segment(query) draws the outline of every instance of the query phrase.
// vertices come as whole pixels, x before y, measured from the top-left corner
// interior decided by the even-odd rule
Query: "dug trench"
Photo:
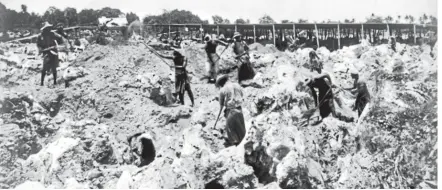
[[[2,152],[0,179],[0,188],[12,188],[27,181],[37,182],[48,188],[279,188],[314,188],[421,187],[436,179],[435,168],[436,116],[430,112],[435,109],[436,60],[430,56],[431,48],[398,44],[397,48],[402,54],[392,52],[385,45],[371,46],[361,44],[330,52],[322,47],[316,51],[324,60],[324,71],[331,74],[333,83],[341,87],[347,87],[353,84],[347,69],[354,66],[367,80],[367,84],[373,97],[373,106],[362,123],[346,122],[330,117],[315,125],[300,125],[303,113],[314,106],[311,96],[302,85],[303,78],[314,75],[302,65],[307,64],[309,48],[293,52],[276,52],[274,48],[252,44],[251,61],[255,65],[257,76],[252,82],[256,84],[244,88],[245,99],[243,108],[246,124],[247,134],[239,146],[224,147],[225,119],[222,115],[219,122],[214,126],[219,109],[218,90],[213,84],[198,80],[203,76],[206,58],[200,44],[193,44],[185,48],[189,58],[189,69],[192,90],[195,97],[195,107],[190,107],[190,99],[185,94],[185,105],[176,105],[173,95],[174,71],[142,45],[135,43],[128,43],[124,45],[112,46],[91,45],[70,62],[61,63],[60,73],[69,68],[69,85],[66,89],[63,83],[53,86],[49,76],[44,87],[39,86],[39,68],[19,74],[21,62],[3,55],[0,60],[10,60],[6,63],[1,62],[2,78],[0,147]],[[228,73],[232,81],[236,81],[237,72],[230,47],[220,58],[221,71]],[[341,100],[338,110],[348,117],[356,115],[350,110],[355,98],[347,93],[337,93],[335,97]],[[415,171],[419,163],[423,166],[415,177],[398,174],[389,168],[399,167],[405,171]],[[397,165],[385,161],[404,158],[408,154],[410,162],[399,160]],[[410,178],[406,183],[400,177]],[[379,60],[382,66],[375,62],[374,58]],[[23,47],[33,44],[19,44]],[[60,82],[64,77],[59,73]],[[374,75],[374,70],[381,74]],[[25,55],[13,54],[20,57]]]

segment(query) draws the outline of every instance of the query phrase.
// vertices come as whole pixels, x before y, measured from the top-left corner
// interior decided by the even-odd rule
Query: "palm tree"
[[[409,16],[407,14],[405,17],[406,22],[410,21],[409,20]]]
[[[415,19],[412,15],[409,15],[409,17],[410,23],[414,23]]]
[[[393,19],[391,16],[387,16],[384,20],[388,23],[392,23],[390,22],[394,20]]]
[[[430,24],[435,25],[437,25],[437,18],[433,16],[431,16],[429,17],[430,21]]]
[[[23,13],[26,13],[27,11],[27,6],[23,4],[22,3],[21,8]]]
[[[401,16],[399,14],[397,17],[396,23],[400,23]]]
[[[428,17],[425,13],[423,16],[423,20],[424,24],[427,23]]]

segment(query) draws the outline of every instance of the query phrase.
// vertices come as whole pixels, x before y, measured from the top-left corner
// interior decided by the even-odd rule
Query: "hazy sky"
[[[336,20],[342,21],[346,18],[354,18],[358,21],[363,21],[372,13],[383,16],[391,15],[394,19],[398,15],[413,15],[416,19],[423,14],[432,15],[437,17],[437,0],[217,0],[158,0],[154,1],[150,0],[145,1],[139,0],[0,0],[7,8],[19,11],[21,4],[27,4],[29,13],[33,11],[42,14],[49,6],[53,6],[63,9],[67,7],[74,7],[78,11],[85,8],[99,9],[108,6],[114,8],[118,8],[124,12],[135,12],[138,16],[143,17],[148,14],[157,14],[161,13],[163,9],[181,9],[188,10],[200,16],[203,20],[207,19],[212,24],[211,15],[219,15],[224,18],[228,18],[231,22],[238,18],[250,19],[251,23],[258,23],[258,18],[266,14],[270,15],[275,21],[279,22],[284,19],[296,21],[300,18],[308,19],[309,21]]]

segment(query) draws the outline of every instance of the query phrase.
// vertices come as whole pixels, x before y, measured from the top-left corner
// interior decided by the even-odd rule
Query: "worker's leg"
[[[176,101],[178,98],[177,96],[179,95],[180,87],[179,89],[180,85],[180,79],[178,75],[175,75],[175,93],[172,93]]]
[[[183,77],[184,76],[180,75],[178,77],[177,75],[176,86],[176,92],[178,93],[179,99],[181,104],[184,105],[184,91],[183,87],[184,89],[183,82],[184,82]]]
[[[190,99],[191,99],[192,107],[194,106],[194,97],[189,83],[186,83],[185,87],[185,91],[186,90],[188,94]]]
[[[46,73],[49,68],[48,65],[49,67],[49,62],[48,64],[49,59],[46,58],[48,57],[44,57],[43,60],[43,66],[41,74],[41,86],[45,85],[44,84],[44,81]]]
[[[213,66],[213,79],[215,79],[216,81],[219,70],[219,61],[218,61],[214,63]]]
[[[54,82],[54,85],[56,85],[57,75],[57,69],[56,69],[58,65],[59,62],[58,57],[56,57],[52,59],[51,66],[52,71],[54,79],[53,78]]]
[[[46,71],[43,67],[41,74],[41,86],[45,85],[44,84],[44,81],[46,73]]]
[[[205,65],[206,69],[205,67],[206,71],[206,75],[208,76],[209,80],[209,82],[212,78],[212,64],[210,60],[210,58],[207,59],[209,60],[207,60]],[[208,56],[210,56],[209,54]]]
[[[184,105],[184,93],[183,92],[179,92],[179,99],[181,104]]]

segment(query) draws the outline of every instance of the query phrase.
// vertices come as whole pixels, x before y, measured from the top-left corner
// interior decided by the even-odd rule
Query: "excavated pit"
[[[154,161],[156,156],[156,152],[155,147],[152,140],[150,139],[145,138],[141,138],[140,140],[142,145],[141,155],[141,161],[139,167],[141,167],[147,165],[148,165]]]
[[[271,157],[266,153],[265,148],[266,147],[260,146],[255,149],[253,149],[253,142],[249,142],[244,145],[245,146],[244,148],[249,152],[244,155],[245,163],[253,168],[255,176],[258,178],[259,183],[261,183],[265,185],[275,181],[277,180],[275,176],[270,173],[274,163],[272,157]]]
[[[209,182],[210,183],[205,184],[204,189],[225,189],[223,185],[218,182],[218,180],[213,180]]]

